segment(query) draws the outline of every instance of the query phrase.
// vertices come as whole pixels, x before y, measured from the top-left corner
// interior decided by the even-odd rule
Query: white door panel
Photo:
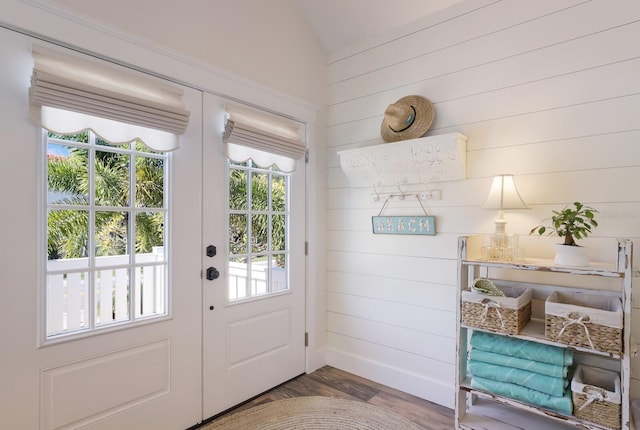
[[[202,181],[200,158],[201,154],[201,93],[184,87],[184,101],[191,113],[190,125],[182,140],[182,147],[171,155],[170,212],[169,238],[171,298],[168,317],[136,326],[38,347],[39,300],[41,251],[38,237],[40,226],[37,165],[40,155],[37,127],[29,120],[28,92],[32,63],[30,51],[33,39],[0,27],[0,55],[3,65],[0,70],[0,128],[3,132],[3,153],[0,159],[0,180],[3,184],[3,207],[0,213],[0,224],[3,230],[0,260],[0,300],[4,305],[0,314],[2,354],[0,360],[0,396],[2,429],[82,429],[147,428],[174,430],[190,427],[201,420],[201,340],[202,314],[198,312],[201,302],[201,280],[199,275],[201,260],[201,196],[198,184]]]
[[[214,258],[203,257],[203,269],[213,265],[220,273],[219,278],[211,281],[204,280],[203,293],[205,313],[203,319],[203,392],[204,418],[210,417],[304,372],[305,367],[304,326],[305,293],[304,218],[304,161],[298,161],[298,168],[291,178],[290,259],[290,290],[236,302],[228,301],[229,275],[228,263],[229,235],[226,225],[228,203],[226,194],[227,172],[222,136],[224,122],[225,100],[205,93],[204,104],[204,153],[203,157],[204,195],[203,235],[206,243],[216,245],[218,252]]]

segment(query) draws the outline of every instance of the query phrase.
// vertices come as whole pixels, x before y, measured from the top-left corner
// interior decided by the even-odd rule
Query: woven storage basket
[[[516,287],[497,287],[506,294],[504,297],[481,294],[466,290],[462,292],[462,324],[469,327],[474,327],[499,333],[512,334],[519,334],[523,327],[531,320],[531,289]]]
[[[548,339],[565,344],[597,350],[620,355],[622,354],[622,338],[623,316],[621,299],[617,298],[592,295],[581,293],[566,293],[552,292],[545,302],[545,335]]]
[[[621,394],[620,379],[618,373],[600,368],[585,366],[577,366],[571,384],[574,416],[613,429],[621,429]]]

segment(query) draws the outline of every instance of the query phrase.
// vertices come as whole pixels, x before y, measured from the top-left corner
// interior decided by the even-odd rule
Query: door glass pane
[[[230,170],[229,183],[229,208],[232,210],[247,210],[247,201],[248,197],[247,190],[247,173],[245,170],[235,169]]]
[[[96,325],[101,326],[129,320],[129,269],[124,266],[119,268],[109,268],[99,269],[95,271],[96,317]]]
[[[286,256],[283,254],[277,254],[269,258],[270,260],[271,280],[270,278],[271,290],[272,292],[287,290],[288,286],[287,278],[288,278],[285,264]]]
[[[89,232],[89,212],[82,210],[58,210],[52,209],[48,211],[47,230],[47,237],[48,257],[47,270],[54,271],[73,268],[84,267],[88,266]]]
[[[135,247],[136,263],[144,263],[164,261],[164,236],[165,212],[141,212],[136,214],[136,240]]]
[[[130,162],[130,156],[126,154],[121,154],[103,151],[96,151],[95,158],[95,205],[114,207],[125,207],[129,205],[129,182],[130,174],[129,170]]]
[[[244,298],[249,296],[250,292],[248,287],[249,287],[248,265],[247,264],[246,258],[231,258],[229,262],[229,300],[235,300]]]
[[[126,149],[130,148],[131,143],[112,143],[107,141],[103,139],[96,135],[95,140],[96,145],[102,146],[106,146],[118,148]]]
[[[272,184],[272,211],[276,211],[283,212],[286,210],[286,190],[287,192],[286,183],[286,177],[281,175],[273,175]]]
[[[229,245],[230,255],[247,254],[247,219],[246,215],[240,214],[231,214],[229,218]]]
[[[126,212],[116,212],[96,211],[95,216],[95,252],[97,265],[128,264],[128,241],[129,231],[128,218],[129,214]]]
[[[165,265],[152,265],[148,266],[139,266],[135,268],[135,314],[137,318],[151,316],[165,313],[166,308],[165,303],[164,283],[166,267]]]
[[[77,143],[89,143],[90,139],[89,132],[85,130],[76,134],[58,134],[47,130],[47,135],[49,142],[60,140]]]
[[[287,231],[288,215],[287,211],[289,175],[269,169],[257,168],[250,161],[243,165],[229,162],[229,216],[228,220],[229,240],[229,282],[228,299],[231,301],[259,296],[288,290],[288,268],[286,264],[289,254]]]
[[[271,250],[276,251],[284,251],[286,244],[286,215],[272,215],[271,230]]]
[[[137,156],[135,161],[136,165],[136,184],[135,188],[136,202],[136,207],[155,208],[164,208],[164,160],[156,158]]]
[[[88,195],[89,191],[88,171],[89,157],[89,153],[87,149],[61,144],[51,140],[47,147],[47,175],[48,187],[47,204],[86,205],[89,203]]]
[[[47,287],[46,316],[47,336],[53,336],[65,333],[82,331],[89,328],[89,296],[88,291],[90,283],[90,274],[86,272],[80,271],[81,272],[55,273],[51,273],[47,275]]]
[[[266,294],[269,290],[268,279],[268,257],[265,255],[255,255],[250,258],[250,279],[251,283],[250,296],[253,297]]]
[[[251,252],[254,253],[260,252],[264,252],[268,250],[268,238],[269,228],[268,215],[264,214],[255,214],[251,216],[252,223],[251,228],[252,226],[251,235],[252,238],[251,243],[252,247]]]
[[[251,211],[266,211],[268,208],[270,198],[269,177],[266,173],[257,173],[253,172],[251,176]]]

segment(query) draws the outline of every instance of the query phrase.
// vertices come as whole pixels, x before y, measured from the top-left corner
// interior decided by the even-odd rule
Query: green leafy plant
[[[576,241],[587,237],[598,224],[594,217],[598,211],[592,207],[586,206],[579,202],[574,202],[572,207],[569,205],[560,211],[552,211],[553,216],[542,221],[543,223],[531,229],[530,234],[546,235],[556,235],[564,238],[564,245],[577,246]],[[551,221],[551,225],[544,225],[546,221]]]

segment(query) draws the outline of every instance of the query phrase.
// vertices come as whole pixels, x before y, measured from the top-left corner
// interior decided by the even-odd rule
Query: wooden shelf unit
[[[476,236],[459,237],[458,255],[457,352],[455,423],[457,429],[477,430],[484,429],[506,430],[543,428],[547,429],[583,429],[600,430],[608,428],[595,423],[491,393],[471,388],[467,367],[469,344],[472,332],[479,329],[461,325],[461,292],[469,287],[471,282],[483,273],[482,277],[488,277],[497,283],[526,286],[536,292],[534,308],[538,309],[537,316],[535,309],[532,319],[518,335],[502,335],[572,349],[578,362],[614,370],[620,374],[622,401],[622,430],[631,430],[629,391],[631,346],[630,341],[632,276],[632,242],[628,240],[618,240],[617,260],[611,263],[593,263],[586,267],[554,266],[553,261],[540,259],[527,259],[523,262],[510,262],[488,261],[478,258],[483,238]],[[614,354],[557,343],[545,338],[545,325],[543,312],[544,297],[550,290],[580,291],[617,297],[621,299],[623,307],[623,354]],[[579,287],[584,277],[606,279],[607,285],[615,285],[602,290]],[[531,282],[514,281],[507,275],[512,272],[521,272],[516,279],[522,279],[522,273],[531,278]],[[558,282],[557,278],[550,282],[538,274],[556,273],[567,282]]]

